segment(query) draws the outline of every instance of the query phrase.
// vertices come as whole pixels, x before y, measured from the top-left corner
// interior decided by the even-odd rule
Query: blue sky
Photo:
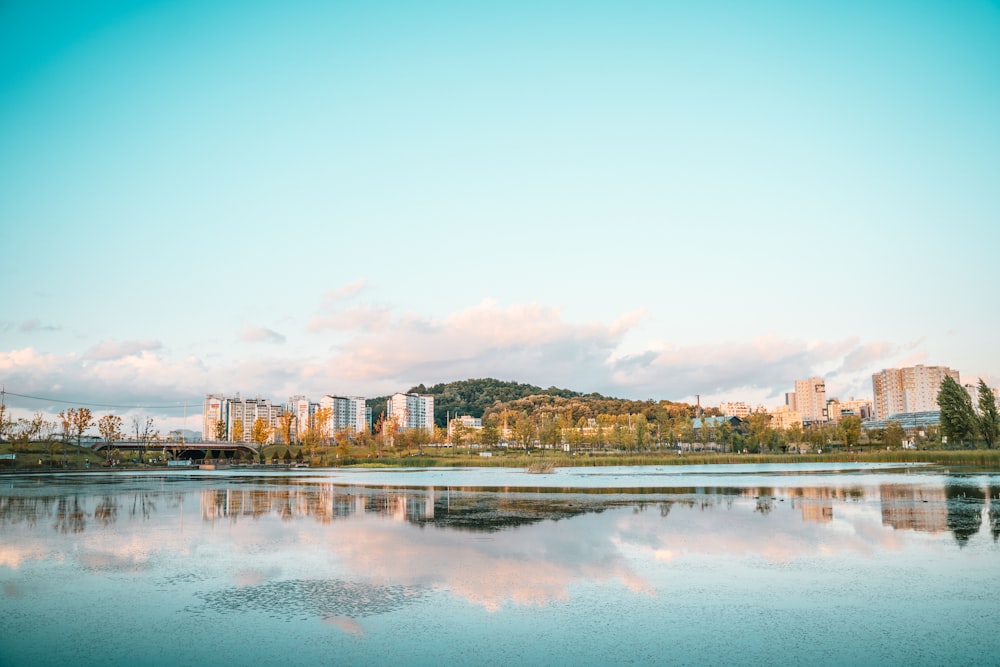
[[[379,395],[419,384],[486,376],[633,398],[777,403],[797,378],[824,375],[831,396],[870,396],[872,371],[912,363],[941,364],[1000,385],[997,248],[1000,228],[1000,4],[993,2],[416,3],[370,2],[33,2],[0,5],[0,242],[5,289],[0,312],[0,378],[10,392],[118,405],[161,405],[237,391],[283,400],[293,393]],[[60,406],[22,402],[26,411]]]

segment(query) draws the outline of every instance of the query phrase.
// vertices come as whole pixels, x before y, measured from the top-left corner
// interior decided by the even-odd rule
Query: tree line
[[[942,383],[937,396],[940,413],[941,434],[951,441],[956,441],[961,446],[972,445],[981,440],[987,448],[992,449],[1000,439],[1000,417],[998,413],[996,397],[984,381],[980,378],[976,390],[976,400],[975,405],[969,392],[949,375]]]

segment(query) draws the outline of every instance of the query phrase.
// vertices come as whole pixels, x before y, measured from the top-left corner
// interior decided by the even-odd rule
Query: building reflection
[[[880,487],[882,523],[895,529],[937,533],[948,530],[947,509],[946,497],[944,488],[909,485],[900,485],[884,484]]]
[[[988,486],[953,476],[945,485],[884,483],[879,486],[751,487],[694,487],[648,490],[648,494],[620,490],[616,493],[576,489],[524,489],[456,487],[405,488],[397,487],[362,487],[284,480],[206,488],[199,491],[160,491],[137,487],[116,494],[103,487],[98,494],[78,493],[0,496],[0,526],[48,527],[64,534],[81,533],[88,529],[110,527],[120,520],[145,519],[166,509],[183,507],[184,499],[196,494],[199,516],[205,522],[253,520],[270,515],[285,521],[307,519],[326,524],[355,517],[375,515],[393,521],[475,532],[489,532],[627,506],[639,513],[654,507],[667,520],[674,505],[703,511],[732,510],[735,504],[752,503],[755,512],[766,516],[782,506],[798,512],[803,522],[826,524],[835,521],[837,509],[853,502],[878,502],[882,525],[892,529],[931,533],[950,532],[960,547],[981,531],[988,530],[993,541],[1000,541],[1000,485]]]

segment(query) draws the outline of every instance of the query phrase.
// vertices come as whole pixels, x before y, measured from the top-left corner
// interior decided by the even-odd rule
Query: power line
[[[94,403],[79,401],[69,401],[45,397],[26,395],[8,391],[4,391],[6,395],[18,397],[33,400],[87,407],[114,408],[119,409],[133,409],[137,408],[142,409],[179,410],[186,409],[187,402],[180,402],[175,405],[125,405],[98,403]]]

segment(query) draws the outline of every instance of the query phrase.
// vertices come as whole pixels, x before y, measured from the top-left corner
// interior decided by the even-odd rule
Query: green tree
[[[838,428],[845,447],[850,448],[858,444],[861,434],[861,419],[852,415],[841,419],[838,425]]]
[[[940,419],[942,434],[963,444],[975,438],[977,420],[969,394],[959,383],[950,376],[946,376],[938,392],[937,399],[940,410]]]
[[[984,439],[987,447],[992,449],[1000,437],[1000,417],[997,406],[996,398],[984,381],[980,378],[978,386],[978,403],[979,411],[978,420],[979,432]]]
[[[214,432],[216,440],[221,442],[227,440],[227,425],[225,421],[221,419],[217,420],[216,419]]]
[[[773,430],[770,425],[771,421],[771,415],[765,412],[755,412],[750,416],[749,423],[749,432],[750,442],[757,444],[757,451],[763,451],[770,443]]]
[[[906,434],[900,423],[893,420],[888,422],[884,430],[882,438],[886,446],[894,448],[901,447]]]
[[[483,419],[483,428],[480,435],[480,439],[481,443],[484,447],[493,448],[497,446],[500,440],[500,433],[498,425],[498,420],[494,415]]]

